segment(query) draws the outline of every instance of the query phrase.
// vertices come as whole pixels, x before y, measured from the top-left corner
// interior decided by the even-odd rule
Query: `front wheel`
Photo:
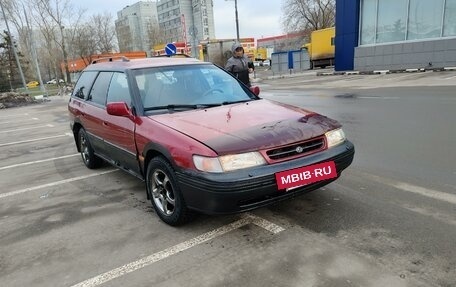
[[[150,195],[152,204],[158,216],[166,223],[173,226],[181,225],[189,221],[192,216],[185,203],[181,192],[176,180],[174,170],[167,160],[162,157],[156,157],[151,160],[148,165],[146,181],[148,191]]]

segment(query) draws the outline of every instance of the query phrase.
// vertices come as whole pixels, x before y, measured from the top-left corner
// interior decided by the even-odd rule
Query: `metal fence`
[[[274,75],[279,74],[277,75],[289,73],[300,72],[311,69],[310,58],[308,54],[307,50],[303,49],[302,50],[298,50],[283,52],[277,52],[271,54],[271,69]]]

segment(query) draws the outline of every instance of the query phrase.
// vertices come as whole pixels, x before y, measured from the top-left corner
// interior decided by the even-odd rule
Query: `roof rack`
[[[172,54],[170,55],[164,54],[153,56],[154,57],[177,57],[186,58],[190,58],[192,57],[188,55],[183,53],[175,53],[177,54]]]
[[[120,59],[124,62],[129,62],[130,60],[130,59],[124,56],[113,56],[115,57],[110,57],[100,58],[92,61],[92,64],[95,64],[101,62],[113,62],[111,61],[116,60]]]

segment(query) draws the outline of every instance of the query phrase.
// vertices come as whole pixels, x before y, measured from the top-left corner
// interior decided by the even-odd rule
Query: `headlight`
[[[256,152],[251,152],[247,153],[221,156],[219,157],[207,157],[196,155],[193,156],[193,161],[197,169],[202,171],[218,173],[230,171],[252,167],[256,166],[265,165],[266,161],[260,153]]]
[[[325,134],[328,146],[328,148],[330,148],[339,144],[345,141],[346,139],[345,135],[342,129],[340,128],[335,130],[330,131]]]

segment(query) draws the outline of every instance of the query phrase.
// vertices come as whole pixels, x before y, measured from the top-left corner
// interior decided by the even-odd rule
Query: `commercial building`
[[[335,67],[337,71],[348,70],[356,70],[360,71],[379,70],[428,69],[456,66],[456,0],[337,0],[336,5],[336,60]]]
[[[151,50],[152,43],[151,42],[151,37],[148,36],[152,28],[158,26],[157,15],[157,7],[155,2],[149,1],[139,1],[137,3],[127,6],[117,13],[117,19],[115,22],[116,32],[118,40],[119,49],[121,52],[136,51],[145,51],[149,54]]]

